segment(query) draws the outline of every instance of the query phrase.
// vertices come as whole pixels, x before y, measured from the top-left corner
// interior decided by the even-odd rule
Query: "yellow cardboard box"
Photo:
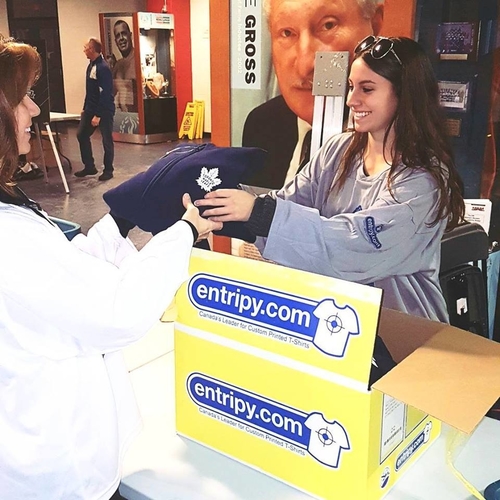
[[[178,319],[175,332],[176,389],[176,424],[178,433],[205,445],[319,498],[326,499],[371,500],[383,497],[402,474],[440,434],[440,418],[470,432],[498,396],[500,384],[500,346],[491,350],[491,342],[450,327],[380,308],[382,293],[377,289],[270,264],[195,249],[191,263],[191,278],[177,295]],[[449,374],[464,376],[463,367],[479,355],[489,357],[479,381],[472,375],[462,397],[476,392],[481,382],[496,383],[495,390],[481,391],[481,402],[473,410],[462,404],[469,417],[448,418],[448,409],[436,408],[448,393],[453,398],[458,392],[435,394],[432,363],[457,355],[458,349],[447,344],[453,334],[465,339],[465,350],[457,363],[450,362],[444,378],[449,382]],[[378,383],[384,392],[367,389],[377,327],[396,359],[402,362]],[[421,365],[431,371],[423,377],[426,388],[419,383]],[[471,337],[475,348],[468,355],[466,346]]]

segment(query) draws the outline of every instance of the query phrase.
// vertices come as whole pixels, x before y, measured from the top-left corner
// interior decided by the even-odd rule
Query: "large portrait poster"
[[[103,54],[111,68],[113,76],[113,88],[116,110],[114,124],[114,132],[126,134],[139,134],[139,126],[137,82],[135,60],[135,53],[132,15],[104,14],[103,19],[104,30],[103,43]]]
[[[315,52],[353,52],[355,47],[362,39],[371,34],[389,36],[411,36],[409,27],[415,7],[415,0],[346,0],[339,2],[322,0],[229,0],[230,40],[230,142],[232,146],[246,146],[259,147],[269,152],[264,168],[247,183],[262,188],[279,189],[307,163],[309,156],[314,105],[312,86]],[[391,15],[387,16],[390,5]]]

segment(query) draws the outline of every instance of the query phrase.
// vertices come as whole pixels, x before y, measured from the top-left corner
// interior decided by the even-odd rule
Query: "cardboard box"
[[[194,249],[191,264],[191,278],[177,295],[178,320],[175,331],[176,395],[176,424],[178,433],[220,452],[319,498],[330,499],[368,500],[381,498],[439,435],[442,420],[466,432],[471,432],[500,394],[500,345],[449,326],[381,309],[382,290],[265,263]],[[368,384],[373,349],[377,329],[399,364],[369,391]]]

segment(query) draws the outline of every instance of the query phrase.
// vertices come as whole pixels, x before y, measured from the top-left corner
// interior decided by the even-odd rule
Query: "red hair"
[[[17,167],[19,152],[17,142],[17,124],[14,111],[23,99],[27,92],[36,81],[41,73],[41,59],[35,48],[29,45],[17,42],[12,39],[5,39],[0,34],[0,189],[12,193],[12,177]]]

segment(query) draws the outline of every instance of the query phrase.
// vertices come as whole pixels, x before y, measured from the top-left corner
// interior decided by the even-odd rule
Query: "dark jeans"
[[[79,142],[82,161],[86,170],[95,170],[95,165],[90,138],[97,127],[92,126],[91,121],[94,115],[85,111],[81,114],[81,118],[77,134],[77,138]],[[109,172],[113,172],[114,146],[112,135],[114,114],[108,113],[103,113],[100,121],[99,128],[101,133],[104,152],[104,157],[103,162],[105,171]]]

